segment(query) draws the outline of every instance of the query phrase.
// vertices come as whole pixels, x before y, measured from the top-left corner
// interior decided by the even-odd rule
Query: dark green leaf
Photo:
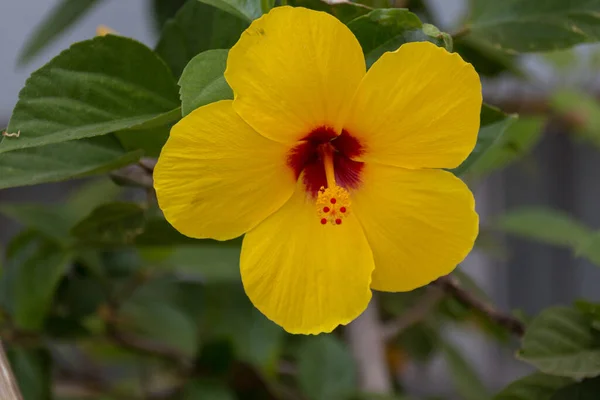
[[[354,360],[342,342],[333,335],[320,335],[322,336],[307,337],[304,343],[298,350],[298,381],[303,393],[313,400],[335,400],[347,398],[355,390],[356,376]]]
[[[67,206],[58,205],[26,204],[19,203],[15,204],[5,204],[0,206],[0,213],[16,221],[27,228],[33,229],[43,234],[47,237],[54,240],[58,243],[65,244],[69,243],[69,230],[74,220]]]
[[[586,379],[581,382],[573,384],[560,390],[549,399],[552,400],[597,400],[600,393],[600,378],[598,377],[591,379]]]
[[[460,394],[461,399],[468,400],[483,400],[490,399],[491,397],[481,380],[470,364],[452,344],[445,342],[442,347],[443,352],[451,374],[457,393]]]
[[[440,341],[439,335],[436,329],[430,324],[422,322],[413,325],[402,331],[396,340],[396,342],[408,355],[411,359],[420,362],[428,361],[435,353],[438,348]]]
[[[160,32],[163,28],[167,21],[174,17],[181,7],[185,4],[187,0],[152,0],[152,13],[153,19],[155,26],[157,32]]]
[[[7,269],[11,272],[6,277],[11,280],[8,284],[13,288],[13,318],[16,325],[22,329],[35,331],[41,328],[52,304],[52,300],[57,286],[70,264],[71,256],[54,243],[49,241],[43,237],[33,234],[22,237],[18,245],[12,247],[10,252],[7,256]]]
[[[205,242],[213,242],[209,240],[198,240],[187,237],[181,234],[165,220],[161,218],[152,218],[147,221],[143,232],[135,238],[135,244],[139,246],[162,246],[185,245],[201,245]],[[221,243],[228,243],[226,242],[218,242]]]
[[[522,347],[518,354],[519,358],[533,365],[543,372],[549,374],[578,379],[600,375],[600,346],[592,328],[589,318],[576,309],[565,307],[553,307],[544,310],[530,323],[523,338]]]
[[[572,379],[568,378],[553,376],[537,372],[513,382],[496,395],[492,400],[550,400],[553,394],[559,389],[572,383]]]
[[[7,356],[9,360],[24,400],[49,400],[52,398],[51,393],[52,388],[51,373],[51,360],[47,351],[40,349],[29,349],[17,347],[9,347],[7,350]]]
[[[188,383],[184,388],[181,400],[200,400],[204,399],[217,400],[236,400],[235,394],[228,388],[226,386],[211,382],[195,380]]]
[[[228,50],[209,50],[198,55],[192,59],[185,69],[179,81],[183,115],[187,115],[197,108],[210,103],[220,100],[233,99],[233,93],[223,76],[226,66]]]
[[[522,208],[511,210],[496,220],[495,226],[502,231],[523,237],[559,246],[575,247],[584,242],[589,236],[591,232],[588,228],[567,214],[561,211],[542,207],[522,207]]]
[[[371,66],[384,52],[396,50],[403,44],[415,40],[415,32],[422,28],[422,24],[418,17],[414,14],[405,9],[376,9],[349,22],[348,26],[357,38],[364,52],[367,66]]]
[[[12,187],[31,185],[48,182],[53,182],[102,173],[117,169],[134,162],[141,156],[141,152],[125,152],[122,147],[114,137],[112,135],[84,140],[79,140],[4,153],[0,157],[0,189]]]
[[[175,76],[179,77],[190,60],[200,53],[212,49],[228,49],[236,43],[244,29],[248,28],[248,23],[228,13],[196,0],[190,0],[181,9],[174,18],[166,23],[156,48],[156,52],[166,61]]]
[[[455,175],[459,176],[464,174],[470,170],[474,164],[475,164],[489,151],[496,147],[507,128],[515,121],[515,118],[508,116],[496,108],[483,104],[480,119],[480,129],[475,147],[467,159],[457,168],[452,171]]]
[[[122,189],[105,177],[90,180],[71,192],[67,200],[69,210],[77,219],[81,219],[93,211],[95,208],[104,203],[114,201],[121,193]]]
[[[50,12],[38,26],[28,39],[19,57],[18,64],[24,64],[28,62],[49,44],[55,40],[60,35],[96,5],[101,0],[61,0]]]
[[[96,136],[142,125],[150,121],[154,122],[179,106],[177,86],[168,68],[156,54],[140,43],[123,37],[108,35],[75,44],[37,71],[33,73],[22,90],[8,127],[9,132],[20,132],[20,137],[4,138],[0,147],[0,152],[39,146]]]
[[[115,135],[125,150],[143,150],[144,156],[157,158],[160,154],[161,151],[169,136],[170,131],[174,123],[159,127],[144,129],[145,130],[132,129],[116,132]],[[178,109],[178,113],[180,113],[180,109]]]
[[[116,245],[133,243],[135,237],[142,233],[145,221],[145,211],[138,204],[121,202],[102,205],[97,208],[89,215],[72,228],[71,232],[80,242],[89,244],[102,245]]]
[[[123,328],[136,334],[169,346],[189,356],[193,356],[196,352],[198,345],[198,330],[194,319],[178,304],[179,288],[175,281],[163,279],[156,279],[138,289],[122,307],[119,316]]]
[[[504,128],[500,134],[480,157],[476,159],[468,169],[467,173],[476,176],[481,176],[504,167],[526,154],[538,143],[541,136],[545,119],[541,117],[527,117],[529,118],[512,119],[508,119],[509,123],[504,123]],[[479,134],[483,136],[491,132],[484,127]],[[491,126],[490,130],[495,130]],[[489,139],[493,134],[488,136]]]
[[[485,40],[492,46],[508,52],[532,52],[545,51],[569,47],[579,43],[600,41],[600,0],[546,0],[542,1],[516,0],[491,1],[487,0],[475,0],[473,4],[472,20],[468,26],[472,36]]]
[[[227,12],[243,20],[250,22],[258,18],[263,14],[268,12],[274,5],[274,0],[197,0],[207,4],[208,4]]]
[[[515,56],[508,54],[503,51],[491,46],[488,42],[481,40],[476,37],[472,36],[463,37],[454,40],[454,50],[461,55],[464,60],[472,64],[480,75],[494,77],[506,71],[510,72],[518,76],[523,76],[523,73],[515,61]]]
[[[206,287],[204,302],[206,306],[204,312],[203,323],[205,334],[209,334],[213,337],[228,339],[232,344],[237,357],[243,360],[259,366],[267,373],[275,373],[279,356],[282,350],[283,330],[265,317],[250,303],[241,286],[237,282],[233,284],[212,284]]]
[[[172,251],[160,264],[168,269],[194,276],[207,283],[228,282],[239,282],[240,277],[239,266],[239,260],[241,248],[241,240],[233,240],[224,242],[209,240],[205,240],[195,240],[193,245],[183,246],[172,249]]]
[[[369,13],[372,9],[362,4],[349,1],[344,1],[328,2],[320,0],[289,0],[287,4],[297,7],[303,7],[319,11],[323,11],[333,15],[341,21],[341,22],[346,23],[362,15]]]

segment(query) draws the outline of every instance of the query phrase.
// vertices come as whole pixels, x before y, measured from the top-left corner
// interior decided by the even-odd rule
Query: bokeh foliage
[[[277,5],[271,0],[152,0],[153,18],[160,35],[154,48],[116,34],[84,40],[67,49],[31,75],[21,93],[6,132],[23,134],[4,137],[0,146],[0,189],[94,176],[78,184],[62,205],[1,204],[0,212],[24,227],[6,247],[0,282],[0,332],[25,400],[133,399],[230,400],[288,399],[292,400],[413,399],[396,378],[393,395],[364,394],[358,383],[358,362],[350,350],[342,327],[329,336],[290,336],[254,309],[241,288],[238,266],[241,241],[192,240],[179,234],[163,219],[152,190],[152,168],[173,124],[197,107],[233,96],[223,76],[228,51],[251,21]],[[400,378],[409,363],[425,363],[440,355],[447,361],[458,397],[468,400],[549,400],[596,399],[600,394],[600,305],[582,300],[575,305],[550,308],[525,322],[496,314],[484,293],[459,267],[452,276],[458,286],[432,286],[404,294],[379,295],[382,326],[392,328],[384,337],[389,374]],[[486,78],[500,75],[525,76],[517,61],[518,54],[567,49],[545,55],[556,69],[571,70],[570,46],[600,41],[600,0],[471,0],[469,17],[451,34],[438,29],[426,2],[374,0],[330,4],[317,0],[289,0],[289,4],[328,12],[344,22],[358,38],[369,66],[384,53],[412,41],[429,41],[464,56]],[[559,90],[538,116],[518,116],[484,104],[476,149],[454,173],[473,186],[532,151],[549,117],[565,119],[591,146],[600,143],[600,109],[595,100],[580,90]],[[600,265],[600,233],[557,210],[531,207],[509,211],[484,229],[478,245],[483,248],[486,230],[497,230],[572,249],[574,255]],[[494,395],[479,379],[477,370],[442,332],[448,323],[478,330],[504,346],[520,347],[516,357],[538,370]],[[60,0],[30,37],[19,60],[26,64],[54,39],[102,0]],[[426,303],[427,307],[416,319],[395,330],[394,324]],[[526,327],[519,343],[509,338],[523,333],[505,320],[509,318]]]

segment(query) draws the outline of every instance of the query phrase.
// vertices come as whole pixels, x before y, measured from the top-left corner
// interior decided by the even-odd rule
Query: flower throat
[[[363,148],[357,139],[344,130],[338,136],[332,128],[323,127],[314,130],[303,139],[291,151],[288,156],[288,164],[294,172],[297,178],[302,177],[307,192],[315,198],[317,215],[321,224],[340,225],[350,212],[350,199],[348,190],[357,188],[360,184],[363,167],[363,163],[352,159],[362,154]]]

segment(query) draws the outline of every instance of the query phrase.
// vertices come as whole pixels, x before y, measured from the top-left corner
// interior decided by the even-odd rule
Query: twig
[[[446,295],[446,293],[438,287],[434,286],[428,286],[424,295],[419,298],[416,304],[415,304],[404,313],[400,317],[389,322],[382,328],[382,336],[384,340],[389,340],[410,327],[424,320]]]
[[[488,318],[497,324],[503,327],[515,335],[521,337],[525,332],[525,324],[517,318],[509,314],[498,310],[488,303],[483,301],[467,290],[461,287],[457,279],[451,276],[445,276],[432,283],[441,288],[445,292],[455,297],[458,301],[471,308],[483,314]]]
[[[1,341],[0,344],[0,399],[5,400],[23,400],[21,395],[17,384],[13,374],[8,360],[5,353]]]
[[[359,318],[349,324],[345,331],[351,350],[359,370],[359,385],[362,391],[377,394],[391,394],[393,389],[385,354],[385,343],[382,339],[382,329],[377,302],[377,298],[374,295],[368,307]]]

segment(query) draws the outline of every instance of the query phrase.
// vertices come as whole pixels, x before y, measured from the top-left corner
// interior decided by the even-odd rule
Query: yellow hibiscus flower
[[[158,200],[167,220],[183,234],[195,238],[231,239],[244,234],[240,263],[243,286],[251,301],[262,313],[291,333],[312,334],[329,331],[356,318],[369,304],[372,289],[393,292],[413,290],[451,272],[471,250],[479,228],[472,194],[462,181],[441,168],[457,168],[475,146],[482,100],[480,81],[473,67],[456,55],[429,43],[406,43],[394,52],[385,53],[367,72],[361,46],[348,28],[329,14],[301,8],[278,7],[252,23],[229,53],[225,77],[235,95],[234,100],[221,101],[198,108],[174,126],[153,173]]]

